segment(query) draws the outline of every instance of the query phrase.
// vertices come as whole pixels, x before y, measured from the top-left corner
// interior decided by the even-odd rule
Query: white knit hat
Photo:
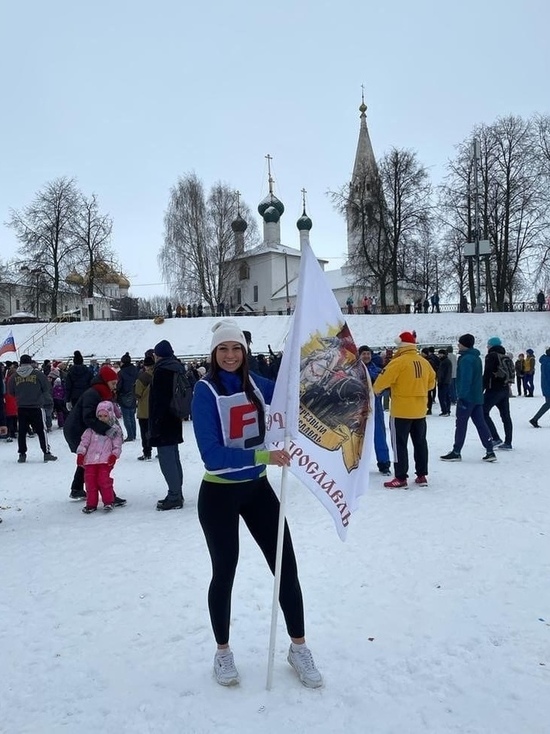
[[[210,350],[212,353],[221,342],[236,342],[242,345],[246,352],[247,348],[247,344],[243,333],[238,324],[233,320],[226,320],[217,322],[212,328],[213,335]]]

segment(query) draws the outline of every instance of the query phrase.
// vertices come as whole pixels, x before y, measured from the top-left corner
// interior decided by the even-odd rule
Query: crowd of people
[[[37,436],[45,463],[57,461],[47,442],[54,418],[77,460],[69,498],[86,501],[82,511],[89,516],[98,510],[100,498],[105,512],[126,505],[126,500],[116,494],[111,473],[126,443],[137,441],[139,428],[142,452],[137,460],[149,462],[155,449],[168,492],[156,504],[157,511],[178,510],[184,506],[183,471],[178,447],[183,441],[182,422],[192,417],[197,445],[205,467],[198,500],[198,515],[213,566],[208,596],[210,619],[217,646],[212,670],[219,685],[238,685],[240,678],[229,643],[231,598],[239,551],[239,518],[243,519],[274,573],[279,502],[266,477],[266,465],[288,466],[291,459],[286,450],[269,450],[265,445],[266,406],[270,403],[281,358],[269,348],[269,355],[252,354],[252,335],[228,319],[215,323],[208,360],[185,364],[176,358],[171,342],[162,340],[135,362],[127,351],[116,364],[92,360],[85,366],[81,351],[75,350],[71,364],[47,360],[40,366],[27,354],[18,361],[1,364],[0,437],[8,443],[17,440],[18,462],[26,463],[29,436]],[[408,438],[413,444],[414,485],[428,486],[429,465],[426,417],[439,401],[441,418],[449,418],[455,405],[455,423],[452,449],[439,458],[446,462],[460,461],[470,418],[485,451],[482,461],[495,463],[498,450],[513,450],[513,426],[509,408],[515,385],[518,396],[534,397],[534,375],[538,361],[531,347],[514,359],[497,335],[488,339],[483,360],[473,334],[465,333],[458,339],[458,355],[451,346],[419,348],[416,332],[402,332],[395,341],[397,347],[377,351],[364,344],[358,348],[358,361],[374,390],[374,446],[377,465],[387,489],[407,489],[409,476]],[[290,639],[287,660],[305,686],[317,689],[323,681],[305,641],[304,607],[289,527],[285,526],[279,599]],[[544,403],[529,422],[535,429],[550,406],[550,346],[538,360]],[[500,416],[503,438],[490,413],[496,409]],[[186,386],[176,407],[176,384]],[[388,425],[393,458],[388,446],[385,410],[389,410]]]

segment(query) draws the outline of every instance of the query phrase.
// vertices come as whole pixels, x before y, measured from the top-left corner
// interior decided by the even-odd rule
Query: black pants
[[[143,455],[147,457],[151,457],[151,446],[149,438],[149,431],[148,424],[149,422],[147,418],[139,418],[138,420],[140,431],[141,440],[143,452]]]
[[[483,409],[485,421],[491,433],[492,438],[496,440],[500,440],[499,433],[490,416],[490,412],[493,407],[497,407],[502,421],[505,435],[504,441],[508,444],[512,444],[512,434],[513,428],[510,414],[509,393],[509,389],[507,385],[504,388],[495,390],[487,390],[484,395],[484,400]]]
[[[450,393],[450,384],[438,384],[438,397],[441,410],[441,413],[445,415],[450,413],[451,404]]]
[[[8,430],[8,435],[11,439],[16,438],[17,432],[17,416],[6,416],[6,426]]]
[[[74,475],[73,480],[71,486],[71,490],[80,491],[84,491],[84,466],[77,466]]]
[[[426,418],[413,419],[390,417],[390,429],[391,439],[394,456],[394,471],[396,479],[405,480],[408,476],[409,463],[407,443],[410,435],[413,445],[416,476],[424,476],[428,474],[428,448],[426,436]]]
[[[228,644],[231,609],[231,595],[239,554],[239,520],[241,516],[262,552],[271,570],[274,574],[279,508],[279,502],[266,477],[257,480],[233,484],[225,484],[203,481],[200,488],[198,503],[198,516],[205,536],[212,562],[212,576],[208,596],[209,612],[216,642],[220,645]],[[288,634],[294,638],[304,637],[304,616],[302,595],[297,573],[297,567],[289,530],[285,522],[279,601],[285,618]]]
[[[46,440],[45,431],[45,414],[43,409],[39,407],[18,407],[18,450],[19,454],[27,454],[27,433],[30,426],[38,437],[41,449],[44,454],[50,451]]]

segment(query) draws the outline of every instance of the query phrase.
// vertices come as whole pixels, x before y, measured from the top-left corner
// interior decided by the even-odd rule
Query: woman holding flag
[[[267,479],[266,465],[289,466],[291,456],[284,450],[267,450],[264,445],[265,429],[265,405],[270,402],[275,383],[249,372],[246,339],[238,324],[232,320],[224,320],[214,324],[209,373],[195,385],[192,406],[194,432],[206,471],[199,491],[198,514],[212,561],[212,576],[208,596],[209,611],[217,647],[214,662],[214,674],[219,685],[229,686],[239,684],[239,676],[229,644],[229,635],[232,588],[239,555],[239,521],[241,516],[274,573],[275,566],[279,502]],[[305,686],[315,688],[322,686],[322,678],[305,643],[303,602],[290,532],[285,523],[280,591],[279,597],[291,643],[287,659]]]

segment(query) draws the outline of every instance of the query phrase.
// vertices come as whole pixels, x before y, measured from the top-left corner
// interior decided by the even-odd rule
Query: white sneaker
[[[303,685],[309,688],[317,688],[323,685],[322,677],[315,665],[312,654],[308,647],[304,644],[294,646],[291,644],[287,658],[289,663],[297,673]]]
[[[233,653],[229,649],[216,652],[214,659],[214,674],[217,681],[220,685],[227,686],[237,685],[240,680],[234,661]]]

